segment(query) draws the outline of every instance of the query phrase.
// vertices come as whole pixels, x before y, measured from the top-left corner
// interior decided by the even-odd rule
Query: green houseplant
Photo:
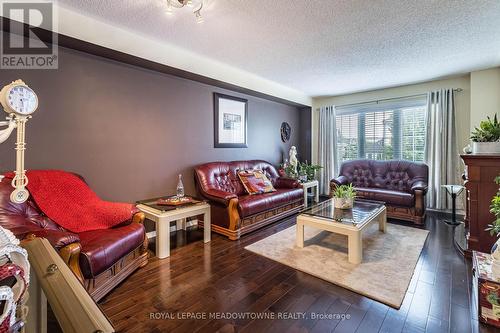
[[[317,171],[318,171],[323,168],[321,167],[323,166],[312,164],[308,164],[307,161],[304,163],[299,163],[298,169],[299,177],[302,177],[303,182],[304,181],[311,181],[315,180]]]
[[[488,226],[487,231],[490,231],[491,235],[495,235],[498,237],[500,234],[500,188],[499,190],[493,198],[492,197],[490,208],[490,212],[495,216],[495,220],[490,224]],[[495,183],[500,186],[500,176],[495,177]]]
[[[496,113],[494,118],[487,117],[487,120],[481,121],[480,126],[475,128],[471,134],[472,148],[472,153],[500,153],[500,121],[499,123]]]
[[[305,163],[298,162],[297,172],[291,164],[287,163],[282,164],[281,167],[287,177],[300,180],[302,182],[315,180],[317,171],[323,168],[320,165],[310,164],[306,161]]]
[[[492,223],[488,225],[487,231],[490,231],[491,235],[500,236],[500,188],[492,199],[490,206],[490,212],[494,215],[495,219]],[[500,277],[500,240],[497,240],[493,245],[491,249],[491,258],[493,259],[491,267],[493,276]],[[493,310],[500,316],[500,307],[498,303],[498,298],[496,298],[495,303],[490,301],[493,306]],[[500,176],[495,177],[495,183],[500,186]],[[495,294],[495,298],[499,295]]]
[[[352,184],[348,184],[350,185],[342,185],[337,187],[333,192],[334,207],[336,208],[345,209],[352,209],[353,207],[354,199],[356,196],[356,192]]]

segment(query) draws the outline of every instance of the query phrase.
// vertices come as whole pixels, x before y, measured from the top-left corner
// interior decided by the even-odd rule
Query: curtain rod
[[[354,106],[369,104],[373,104],[373,103],[377,104],[381,102],[392,100],[401,99],[411,98],[427,96],[427,93],[423,93],[421,94],[409,95],[405,96],[395,97],[369,101],[365,102],[353,103],[340,105],[334,106],[337,108],[344,108]],[[455,92],[461,92],[464,90],[461,88],[457,88],[452,90]]]

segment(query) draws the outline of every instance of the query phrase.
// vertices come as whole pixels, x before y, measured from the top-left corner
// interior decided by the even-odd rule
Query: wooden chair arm
[[[424,214],[426,205],[425,200],[425,196],[426,192],[422,190],[416,190],[414,191],[415,195],[415,210],[417,215],[421,216]]]
[[[72,243],[60,249],[59,253],[63,260],[69,267],[75,275],[82,285],[84,281],[83,279],[83,275],[80,268],[79,262],[79,258],[81,250],[81,243]]]
[[[145,219],[145,214],[142,212],[138,212],[134,214],[132,218],[132,223],[136,223],[143,224]]]
[[[238,210],[238,198],[231,198],[229,202],[228,208],[227,208],[229,216],[229,228],[231,231],[235,231],[239,229],[240,227],[240,218]]]

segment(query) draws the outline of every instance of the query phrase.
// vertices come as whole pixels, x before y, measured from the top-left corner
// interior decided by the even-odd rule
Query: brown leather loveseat
[[[10,230],[20,239],[32,236],[46,238],[55,248],[95,301],[99,300],[138,268],[146,265],[148,261],[147,243],[148,243],[143,224],[145,215],[134,208],[130,215],[130,219],[110,229],[97,230],[74,233],[64,229],[41,212],[37,205],[31,197],[25,203],[15,204],[10,201],[10,195],[13,190],[10,180],[4,179],[0,182],[0,226]]]
[[[386,203],[388,217],[403,220],[411,221],[417,224],[423,224],[425,217],[425,196],[427,192],[428,184],[428,167],[426,164],[400,160],[379,161],[362,159],[364,160],[354,160],[345,162],[341,165],[339,177],[332,179],[330,183],[331,189],[330,194],[338,186],[346,184],[353,184],[357,192],[359,198],[382,201]]]
[[[214,162],[201,165],[195,168],[195,180],[198,191],[203,198],[209,200],[211,207],[211,220],[212,230],[228,237],[232,240],[239,239],[241,235],[245,234],[283,218],[298,212],[303,206],[303,190],[296,180],[280,177],[275,167],[266,161],[258,160],[250,160],[248,161]],[[262,170],[273,184],[277,192],[252,195],[247,194],[236,173],[241,170]]]

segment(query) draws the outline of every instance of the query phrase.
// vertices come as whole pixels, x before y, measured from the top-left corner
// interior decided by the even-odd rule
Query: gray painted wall
[[[218,160],[263,159],[275,164],[280,163],[291,144],[300,146],[298,141],[303,140],[300,112],[298,108],[249,96],[105,59],[69,49],[61,48],[59,54],[59,70],[0,70],[1,86],[19,78],[23,79],[38,94],[40,102],[39,109],[27,124],[26,168],[31,169],[48,168],[74,171],[84,176],[92,187],[102,198],[110,200],[131,201],[174,193],[179,172],[183,175],[187,194],[194,194],[193,167],[198,164]],[[213,149],[213,92],[219,92],[249,99],[248,130],[248,149]],[[0,170],[11,170],[15,168],[14,134],[10,139],[0,146]],[[287,145],[280,141],[280,123],[286,121],[292,126],[292,139]]]
[[[299,131],[299,142],[298,151],[299,159],[303,162],[307,160],[310,164],[312,160],[311,147],[312,144],[311,139],[311,128],[312,120],[311,107],[302,108],[299,113],[300,124]]]

